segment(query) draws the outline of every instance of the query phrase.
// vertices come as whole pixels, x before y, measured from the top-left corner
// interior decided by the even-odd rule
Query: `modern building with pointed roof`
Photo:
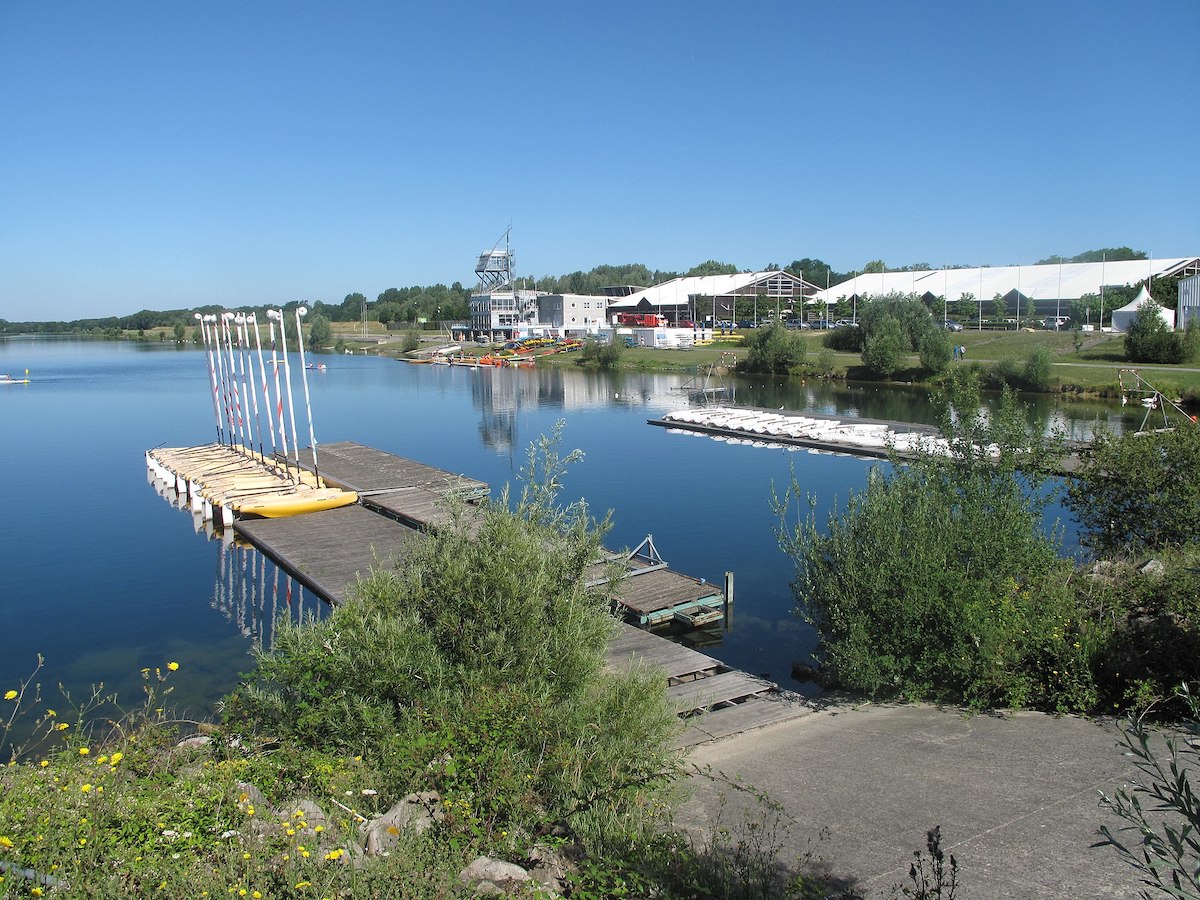
[[[682,319],[721,321],[734,319],[737,301],[748,300],[763,305],[763,311],[777,306],[788,309],[817,293],[818,287],[786,271],[773,270],[747,273],[680,277],[615,299],[609,304],[609,312],[657,312],[676,322]]]

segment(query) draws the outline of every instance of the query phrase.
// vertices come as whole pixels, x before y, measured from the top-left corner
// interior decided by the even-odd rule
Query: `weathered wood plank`
[[[334,603],[344,602],[349,588],[358,578],[367,576],[377,562],[386,563],[420,532],[359,506],[338,509],[279,519],[242,519],[235,522],[235,528],[320,596]]]
[[[773,690],[775,686],[771,683],[741,671],[731,671],[674,685],[668,687],[668,696],[679,705],[680,711],[687,712],[708,708],[718,704],[742,699]]]

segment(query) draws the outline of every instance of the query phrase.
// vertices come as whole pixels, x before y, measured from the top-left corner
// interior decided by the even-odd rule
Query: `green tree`
[[[698,276],[732,274],[737,274],[739,270],[736,265],[728,263],[723,263],[710,259],[688,270],[686,276]]]
[[[864,274],[873,273],[884,273],[888,271],[886,264],[883,260],[878,259],[867,262],[864,266],[862,270]]]
[[[308,349],[317,350],[331,346],[333,342],[332,329],[328,319],[321,315],[316,315],[310,320],[308,338]]]
[[[1146,301],[1139,306],[1135,317],[1129,328],[1124,341],[1126,356],[1131,362],[1148,363],[1177,363],[1183,361],[1184,349],[1180,335],[1172,331],[1163,318],[1161,308],[1152,301]]]
[[[864,365],[876,375],[886,381],[890,379],[903,367],[904,357],[909,350],[907,336],[903,333],[900,323],[890,316],[884,316],[875,323],[871,331],[865,337],[862,357]]]
[[[953,317],[965,324],[977,320],[978,308],[974,294],[970,292],[961,293],[958,300],[951,305],[952,313]]]
[[[888,318],[899,324],[906,346],[906,352],[918,352],[922,336],[936,327],[931,313],[922,301],[914,295],[894,292],[874,297],[860,307],[859,323],[868,339],[880,322]]]
[[[1200,527],[1200,428],[1188,421],[1169,431],[1114,436],[1102,433],[1095,440],[1068,490],[1068,505],[1082,527],[1081,541],[1099,557],[1135,554],[1196,541]]]
[[[173,336],[176,343],[183,343],[186,335],[186,328],[182,322],[176,321],[173,327]]]
[[[992,319],[1003,322],[1007,316],[1007,303],[1002,295],[998,292],[994,294],[992,301]]]
[[[747,353],[743,366],[743,370],[751,372],[785,374],[803,362],[806,354],[806,343],[799,334],[788,330],[780,323],[774,322],[768,326],[757,329],[745,342]]]
[[[934,375],[940,374],[948,367],[952,357],[951,342],[945,331],[931,329],[924,334],[920,340],[919,354],[922,367]]]

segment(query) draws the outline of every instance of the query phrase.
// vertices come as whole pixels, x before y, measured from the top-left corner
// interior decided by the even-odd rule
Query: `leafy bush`
[[[606,369],[615,367],[623,353],[624,347],[617,335],[613,335],[612,340],[602,341],[590,336],[586,341],[580,353],[579,360],[582,365],[593,361],[600,368]]]
[[[403,352],[412,352],[420,348],[421,341],[421,337],[419,332],[413,328],[405,332],[403,339],[402,348]]]
[[[899,323],[890,317],[886,317],[877,321],[872,329],[867,334],[862,355],[864,365],[880,378],[889,379],[902,367],[905,355],[908,350],[907,342]]]
[[[1035,347],[1025,359],[1022,375],[1023,386],[1028,390],[1037,391],[1044,391],[1050,386],[1053,361],[1050,352],[1045,346],[1040,345]]]
[[[469,804],[471,820],[486,833],[565,820],[593,838],[646,819],[626,815],[668,782],[672,769],[667,742],[677,726],[660,681],[607,670],[604,659],[612,628],[609,587],[588,587],[584,573],[600,555],[600,527],[581,502],[562,508],[553,505],[565,461],[557,456],[558,431],[531,449],[527,481],[511,513],[506,495],[474,514],[463,505],[454,509],[451,524],[413,542],[393,567],[376,570],[326,621],[277,628],[275,649],[259,656],[255,682],[229,698],[226,715],[237,725],[365,757],[388,775],[384,789],[394,796],[432,788]]]
[[[1186,681],[1177,690],[1176,697],[1187,709],[1182,735],[1171,735],[1158,742],[1142,716],[1133,717],[1124,729],[1122,741],[1140,774],[1113,796],[1103,796],[1101,803],[1128,824],[1117,830],[1134,835],[1135,841],[1120,841],[1106,824],[1099,829],[1108,843],[1142,874],[1147,889],[1141,892],[1142,897],[1162,896],[1185,898],[1200,896],[1200,806],[1192,781],[1200,767],[1200,744],[1195,741],[1200,732],[1200,705]],[[1143,806],[1142,797],[1149,801],[1149,808]]]
[[[1158,305],[1152,302],[1144,302],[1138,309],[1137,313],[1125,337],[1125,349],[1127,358],[1132,362],[1151,363],[1180,363],[1184,357],[1184,348],[1181,336],[1170,329],[1162,317]]]
[[[806,354],[806,344],[800,335],[790,331],[776,321],[765,328],[756,329],[746,341],[747,355],[741,367],[748,372],[785,374],[803,362]]]
[[[979,412],[977,384],[955,376],[946,422],[953,413],[952,458],[924,455],[907,464],[875,469],[865,489],[852,495],[844,511],[831,514],[824,530],[814,518],[812,502],[806,518],[781,530],[782,546],[797,562],[795,592],[800,612],[820,634],[820,660],[843,685],[875,695],[962,702],[981,707],[996,705],[1033,706],[1062,711],[1093,708],[1097,699],[1089,664],[1089,651],[1104,635],[1085,632],[1068,582],[1071,564],[1058,558],[1056,540],[1042,532],[1041,515],[1049,498],[1036,471],[1053,450],[1039,434],[1028,433],[1010,393],[990,420]],[[996,459],[983,449],[996,446]]]
[[[1106,433],[1098,434],[1068,490],[1068,505],[1081,524],[1083,542],[1098,556],[1116,556],[1196,541],[1200,529],[1200,427],[1184,421],[1172,431],[1116,436]]]
[[[823,339],[824,345],[833,350],[843,352],[861,352],[863,348],[864,333],[861,327],[854,325],[843,325],[832,329],[826,333]]]
[[[872,298],[860,307],[859,321],[867,342],[884,321],[891,319],[897,324],[904,339],[906,352],[918,352],[922,336],[936,328],[928,308],[918,297],[894,292]]]
[[[832,377],[837,370],[837,360],[836,355],[832,349],[824,346],[818,354],[816,364],[818,373],[821,377],[828,378]]]
[[[951,344],[949,338],[944,331],[931,329],[920,338],[919,353],[922,367],[933,374],[940,374],[949,366],[952,356]]]

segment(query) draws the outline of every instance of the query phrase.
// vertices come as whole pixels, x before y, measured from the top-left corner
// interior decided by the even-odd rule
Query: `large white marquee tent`
[[[1015,291],[1028,300],[1038,301],[1073,300],[1090,293],[1100,294],[1101,286],[1124,286],[1146,280],[1200,271],[1200,257],[990,267],[862,274],[817,293],[813,299],[831,305],[841,298],[861,298],[894,292],[943,297],[951,303],[970,293],[977,300],[989,301],[996,295],[1006,296]]]

